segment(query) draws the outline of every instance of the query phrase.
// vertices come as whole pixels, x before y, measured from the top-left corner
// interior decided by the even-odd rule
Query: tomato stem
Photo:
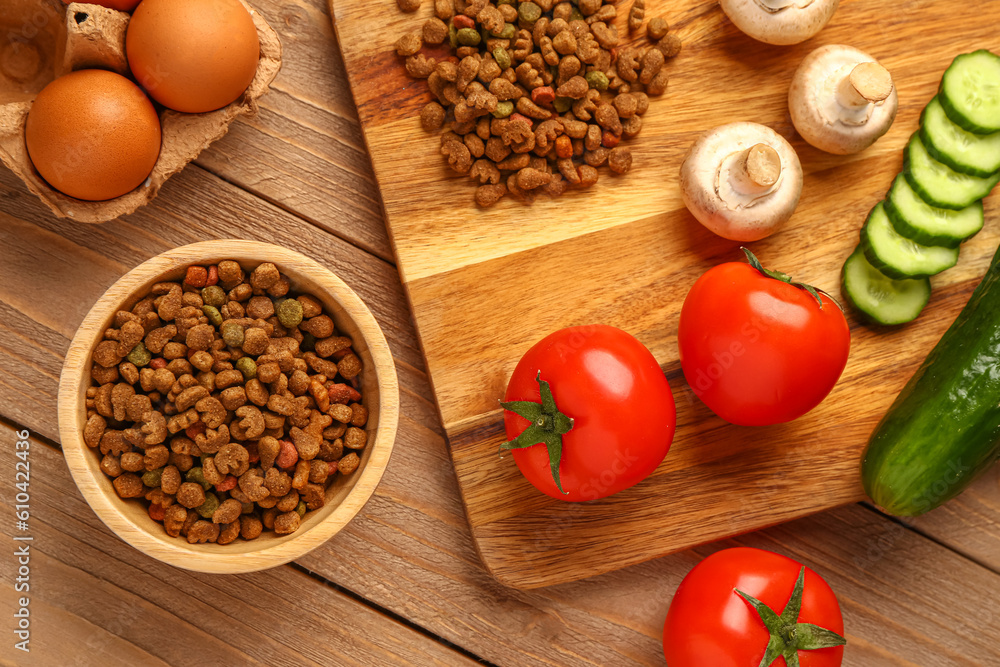
[[[798,622],[802,601],[804,586],[805,567],[803,565],[792,593],[781,614],[776,614],[768,605],[737,589],[733,591],[746,601],[758,614],[770,634],[770,638],[763,657],[758,667],[768,667],[779,657],[784,657],[787,667],[800,667],[798,652],[804,650],[814,650],[845,645],[846,639],[833,631],[811,624]]]
[[[536,373],[536,380],[539,385],[541,403],[530,401],[520,401],[500,402],[504,409],[515,413],[531,422],[517,437],[500,445],[500,454],[507,450],[527,448],[539,444],[545,444],[548,451],[551,471],[556,485],[561,493],[566,494],[562,487],[559,472],[563,445],[562,436],[573,428],[574,420],[559,412],[548,382],[541,380],[541,370]]]
[[[746,247],[739,248],[744,252],[750,265],[765,276],[775,279],[806,291],[817,300],[821,310],[823,306],[823,302],[820,294],[826,295],[843,313],[843,309],[834,297],[825,291],[808,284],[800,282],[794,282],[790,276],[782,272],[765,268],[754,254]]]

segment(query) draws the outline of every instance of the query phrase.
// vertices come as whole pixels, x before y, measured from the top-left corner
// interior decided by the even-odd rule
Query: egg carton
[[[236,101],[218,110],[200,114],[181,113],[158,107],[162,138],[160,154],[150,175],[140,187],[118,198],[97,202],[84,201],[69,197],[51,188],[40,176],[30,161],[25,142],[25,123],[35,95],[53,79],[71,71],[94,68],[110,70],[128,76],[129,72],[125,51],[125,35],[130,15],[97,5],[81,3],[63,4],[58,0],[1,0],[4,6],[0,20],[0,160],[24,181],[30,191],[37,195],[56,215],[87,223],[105,222],[133,212],[153,199],[168,178],[182,169],[209,145],[226,134],[231,123],[240,115],[257,113],[257,98],[265,94],[281,66],[281,46],[277,36],[260,14],[241,0],[251,14],[259,36],[260,58],[256,73],[248,88]]]

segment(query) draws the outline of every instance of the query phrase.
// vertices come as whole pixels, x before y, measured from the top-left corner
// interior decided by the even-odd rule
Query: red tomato
[[[511,448],[518,468],[536,488],[554,498],[570,501],[587,501],[605,497],[637,484],[655,470],[668,451],[674,434],[676,413],[670,387],[656,359],[642,343],[628,333],[610,326],[595,325],[564,328],[539,341],[523,356],[513,372],[505,396],[505,424],[507,437],[512,441],[521,436],[519,443],[505,443],[505,448]],[[549,386],[554,403],[546,415],[541,392]],[[564,494],[554,481],[557,472]],[[531,415],[531,421],[512,410]]]
[[[132,12],[141,0],[86,0],[90,4],[94,4],[119,11]],[[63,0],[64,5],[77,0]]]
[[[829,394],[845,368],[850,348],[850,333],[844,313],[828,295],[820,293],[822,308],[815,296],[802,287],[768,275],[748,264],[733,262],[714,267],[701,276],[687,295],[681,311],[678,336],[681,363],[685,377],[694,392],[717,415],[732,423],[742,425],[765,425],[791,421],[810,411]]]
[[[762,662],[772,636],[759,611],[736,591],[752,597],[780,616],[788,608],[804,566],[780,554],[752,548],[732,548],[715,553],[702,561],[684,578],[673,597],[664,626],[663,644],[666,660],[670,667],[755,667],[766,663],[774,667],[788,667],[785,658],[779,657],[771,663]],[[836,596],[822,577],[805,567],[800,610],[789,609],[776,628],[778,637],[788,637],[787,630],[798,625],[793,642],[808,643],[808,635],[819,636],[825,648],[805,649],[782,643],[784,650],[767,657],[784,656],[788,652],[797,652],[801,667],[840,667],[843,655],[843,620]]]

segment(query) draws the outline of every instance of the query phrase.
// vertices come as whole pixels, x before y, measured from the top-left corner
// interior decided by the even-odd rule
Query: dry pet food
[[[420,123],[427,132],[441,132],[441,153],[453,171],[471,177],[478,185],[474,197],[479,206],[490,207],[506,195],[530,203],[539,192],[555,197],[571,187],[586,188],[598,182],[598,167],[606,164],[616,175],[628,172],[632,165],[631,149],[619,143],[639,134],[650,97],[665,93],[668,77],[664,61],[679,54],[680,41],[662,18],[652,18],[645,33],[648,45],[625,44],[615,24],[618,13],[614,0],[586,0],[557,2],[553,0],[434,0],[435,17],[397,40],[394,47],[410,77],[425,79],[433,98],[420,112]],[[626,22],[637,38],[644,14],[644,0],[634,0]],[[424,46],[445,43],[450,45],[449,55],[441,61],[422,52]],[[420,2],[399,0],[400,9],[414,12]]]
[[[145,499],[149,516],[162,524],[168,535],[185,537],[189,543],[214,542],[219,544],[254,539],[267,529],[281,535],[297,531],[306,513],[324,506],[327,486],[334,476],[354,474],[367,443],[367,411],[360,390],[361,360],[313,295],[292,293],[288,278],[272,263],[264,263],[248,271],[236,261],[223,261],[213,266],[189,266],[182,281],[157,283],[130,311],[119,311],[93,353],[84,440],[103,457],[100,466],[121,498]]]

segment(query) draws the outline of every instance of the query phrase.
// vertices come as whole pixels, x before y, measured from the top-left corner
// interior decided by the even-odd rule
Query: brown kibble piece
[[[205,501],[205,492],[203,488],[200,484],[193,482],[185,482],[180,485],[176,494],[176,499],[179,504],[187,508],[191,509],[201,506]]]
[[[281,276],[279,271],[273,263],[269,262],[264,262],[255,267],[251,273],[249,282],[255,290],[267,290],[280,280]]]
[[[260,457],[260,462],[262,469],[267,470],[272,468],[274,462],[280,451],[281,446],[279,442],[276,438],[269,436],[264,436],[258,442],[258,453]]]
[[[679,37],[674,34],[668,34],[657,44],[656,48],[661,51],[666,58],[672,58],[677,56],[681,50],[682,47],[682,43]]]
[[[237,443],[229,443],[220,448],[214,459],[214,463],[220,474],[225,475],[231,474],[238,477],[244,474],[249,469],[249,453],[245,447]]]
[[[346,430],[344,438],[344,446],[351,449],[363,449],[367,443],[367,433],[363,429],[352,426]]]
[[[85,426],[83,435],[85,444],[91,448],[97,447],[100,443],[106,428],[107,424],[106,420],[99,415],[94,414],[88,419]]]
[[[232,523],[220,524],[220,531],[216,543],[220,545],[228,544],[234,541],[240,534],[240,524],[238,520],[234,520]]]
[[[646,87],[646,91],[649,95],[656,96],[662,95],[667,90],[668,80],[667,72],[665,69],[661,69],[658,74],[654,77]]]
[[[220,531],[219,525],[206,520],[198,520],[189,528],[186,536],[188,543],[193,544],[197,543],[214,542],[218,539]]]
[[[404,12],[415,12],[419,9],[420,5],[420,0],[397,0],[397,4],[400,9]]]
[[[185,522],[188,516],[188,510],[179,504],[173,504],[165,508],[165,514],[163,524],[166,533],[172,537],[178,537]]]
[[[628,17],[628,26],[630,32],[637,32],[641,27],[645,13],[645,4],[644,0],[634,0]]]
[[[360,358],[353,354],[348,354],[337,363],[337,369],[341,376],[348,380],[355,378],[362,371],[362,364]]]
[[[354,472],[358,467],[360,463],[360,458],[354,451],[341,458],[337,467],[339,472],[344,475],[348,475]]]
[[[596,168],[586,164],[580,166],[578,169],[581,187],[589,187],[595,184],[598,180],[599,174]]]
[[[263,525],[261,521],[257,516],[251,515],[244,515],[240,517],[240,534],[243,539],[248,540],[256,539],[261,533],[263,529]]]
[[[436,63],[435,58],[428,58],[422,54],[416,54],[406,59],[406,69],[409,75],[414,78],[427,78],[434,70]]]
[[[664,55],[660,50],[653,48],[649,48],[644,54],[641,60],[641,71],[639,77],[639,82],[645,85],[650,83],[653,79],[661,70],[664,64]]]
[[[648,21],[646,30],[648,38],[652,41],[661,40],[669,31],[669,25],[666,20],[661,17],[654,17]]]
[[[444,21],[450,20],[454,15],[454,4],[453,0],[434,0],[434,10],[436,17]]]
[[[422,108],[420,115],[420,121],[423,129],[429,132],[433,132],[439,130],[442,126],[445,119],[446,113],[443,107],[437,102],[430,102]]]
[[[519,188],[523,190],[532,190],[548,183],[551,179],[551,174],[528,167],[517,172],[517,183]]]
[[[291,511],[277,515],[274,519],[274,532],[279,535],[284,535],[294,533],[299,527],[302,519],[296,511]]]
[[[475,200],[478,205],[485,208],[493,205],[503,197],[507,191],[506,185],[501,182],[496,184],[488,184],[482,185],[476,188],[475,196]]]
[[[242,503],[232,498],[230,498],[223,501],[215,511],[212,516],[212,522],[218,524],[228,524],[236,521],[242,513]]]
[[[621,145],[610,150],[608,161],[609,168],[614,172],[618,174],[625,174],[631,169],[632,163],[632,155],[630,149]]]
[[[406,57],[412,56],[420,51],[422,44],[421,34],[416,32],[411,32],[401,37],[396,41],[395,46],[396,52],[399,56]]]
[[[172,495],[176,494],[181,484],[181,476],[177,466],[169,465],[164,468],[161,474],[161,482],[160,487],[164,493]]]

